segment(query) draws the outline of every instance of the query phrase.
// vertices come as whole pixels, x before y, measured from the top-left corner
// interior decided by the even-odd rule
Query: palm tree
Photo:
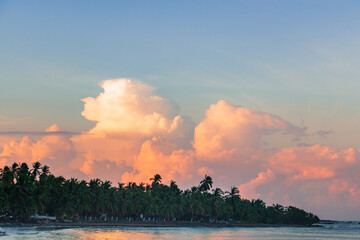
[[[213,194],[216,196],[220,196],[224,194],[224,193],[221,188],[215,188],[217,189],[213,189]]]
[[[230,188],[230,192],[228,191],[227,191],[224,193],[228,195],[227,196],[232,198],[235,197],[240,198],[239,191],[237,187],[234,186]]]
[[[158,215],[159,208],[158,207],[158,203],[157,199],[152,196],[150,192],[148,194],[147,192],[145,199],[146,197],[146,203],[147,203],[144,210],[145,215],[146,215],[150,217],[154,217],[154,216]]]
[[[88,185],[86,181],[83,180],[77,184],[76,189],[74,194],[75,194],[74,202],[75,212],[79,214],[80,216],[82,215],[84,216],[90,209],[90,197]]]
[[[90,180],[89,184],[91,199],[91,203],[92,215],[96,217],[96,216],[100,216],[104,206],[103,205],[103,196],[104,192],[102,191],[101,190],[101,186],[103,182],[100,179],[96,178],[98,179],[94,179]]]
[[[2,182],[6,185],[4,186],[10,186],[10,184],[12,184],[14,180],[14,176],[11,169],[7,166],[4,167],[4,168],[0,170],[0,174]]]
[[[200,182],[200,188],[199,186],[200,191],[206,192],[207,191],[211,189],[212,187],[213,182],[211,177],[206,175],[205,175],[204,179]]]
[[[219,188],[217,188],[213,190],[213,194],[211,197],[211,216],[217,219],[221,210],[222,206],[224,202],[223,197],[222,199],[223,191]]]
[[[145,183],[141,182],[138,186],[138,189],[143,192],[144,190],[145,192]]]
[[[107,210],[107,213],[112,217],[114,217],[114,212],[116,212],[118,207],[116,203],[117,203],[117,199],[116,188],[112,187],[110,188],[109,188],[105,195],[105,206]]]
[[[118,183],[118,190],[123,190],[124,188],[125,183]]]
[[[9,202],[8,195],[6,189],[5,184],[6,183],[2,182],[1,174],[0,176],[0,211],[3,212],[8,212],[9,210]]]
[[[181,192],[181,191],[175,181],[171,180],[170,185],[170,191],[173,193],[180,194]]]
[[[49,174],[50,176],[50,171],[48,166],[46,165],[45,165],[41,168],[42,170],[42,174],[41,172],[40,178],[46,179]]]
[[[30,216],[34,213],[35,209],[35,204],[32,193],[32,184],[30,180],[30,172],[27,163],[22,163],[20,167],[17,163],[14,163],[12,167],[12,171],[16,179],[16,184],[12,185],[11,190],[10,199],[12,208],[12,212],[22,220],[26,222],[30,220]]]
[[[271,208],[272,210],[273,208],[273,213],[272,213],[275,223],[280,223],[282,220],[282,218],[284,214],[284,207],[282,205],[278,204],[273,204]]]
[[[201,203],[201,193],[197,191],[196,191],[189,195],[188,200],[187,210],[192,219],[193,218],[201,214],[203,210],[203,206]]]
[[[26,163],[22,163],[20,167],[20,168],[17,169],[16,176],[17,183],[20,185],[24,185],[28,183],[29,180],[30,182],[30,173],[28,165]]]
[[[237,187],[233,186],[234,187],[231,187],[230,191],[226,191],[225,193],[226,195],[227,193],[226,198],[229,199],[231,207],[233,211],[232,210],[233,216],[233,218],[240,218],[237,216],[239,216],[238,212],[239,210],[238,206],[240,203],[240,196],[239,191]]]
[[[260,223],[264,223],[266,219],[265,220],[266,214],[266,207],[265,202],[264,202],[260,199],[254,200],[253,198],[250,203],[251,210],[249,214],[249,219],[251,222]]]
[[[157,175],[154,175],[154,177],[149,179],[153,181],[152,185],[153,184],[157,184],[161,183],[162,178],[159,174],[155,174]]]
[[[33,168],[31,175],[32,173],[32,181],[34,181],[37,175],[40,175],[40,173],[39,169],[41,168],[41,164],[40,162],[36,162],[32,164]]]
[[[165,217],[168,220],[172,219],[174,216],[176,212],[176,205],[172,203],[176,202],[175,201],[175,197],[170,195],[170,197],[169,195],[165,201],[163,201],[162,208],[162,213]]]
[[[19,171],[19,164],[14,162],[12,165],[10,170],[12,174],[12,177],[14,180],[17,174],[18,169]]]

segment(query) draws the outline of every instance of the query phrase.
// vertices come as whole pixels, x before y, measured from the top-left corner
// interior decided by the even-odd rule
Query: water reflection
[[[87,229],[77,230],[71,230],[78,235],[79,239],[85,240],[110,239],[122,239],[126,240],[131,239],[188,239],[203,240],[226,239],[237,239],[260,240],[291,239],[359,239],[360,229],[347,229],[347,231],[340,231],[332,229],[322,228],[287,228],[282,228],[144,228],[122,229],[103,229],[91,230]]]

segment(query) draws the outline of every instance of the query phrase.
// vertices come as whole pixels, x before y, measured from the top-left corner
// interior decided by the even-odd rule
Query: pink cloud
[[[145,141],[142,145],[140,153],[136,157],[133,164],[133,172],[125,173],[123,176],[123,181],[149,182],[149,179],[156,174],[160,174],[165,182],[169,182],[170,180],[185,181],[192,178],[192,168],[194,161],[193,156],[193,152],[190,150],[177,149],[175,145],[170,143],[164,139],[155,136],[153,139]]]
[[[262,197],[268,203],[294,204],[325,217],[347,216],[354,218],[359,217],[360,207],[360,174],[359,150],[352,148],[336,148],[318,144],[293,147],[290,139],[288,145],[277,148],[269,148],[263,144],[264,139],[271,142],[280,138],[286,142],[286,136],[293,138],[306,138],[305,130],[296,126],[276,115],[229,104],[224,100],[210,106],[205,116],[196,127],[188,118],[179,116],[176,107],[170,100],[157,95],[154,88],[146,84],[128,79],[106,80],[100,86],[105,90],[94,98],[85,98],[83,116],[90,121],[95,122],[95,127],[79,135],[71,136],[67,134],[45,135],[38,139],[26,136],[18,140],[5,141],[0,150],[0,167],[15,161],[31,163],[39,161],[50,166],[53,173],[68,177],[72,176],[86,179],[99,177],[114,182],[125,181],[149,182],[149,178],[158,172],[163,178],[164,182],[175,180],[182,186],[196,185],[203,175],[213,175],[214,185],[222,187],[238,185],[242,196],[250,198]],[[45,130],[51,132],[65,131],[56,124]],[[330,214],[327,209],[333,209]]]
[[[278,172],[284,174],[291,175],[293,179],[321,179],[334,177],[336,174],[336,170],[348,167],[355,162],[355,150],[352,148],[341,150],[327,146],[315,145],[311,146],[297,147],[287,148],[283,148],[269,159],[270,166]]]
[[[114,182],[121,181],[146,181],[156,173],[162,173],[164,179],[188,179],[191,174],[188,167],[194,162],[191,143],[193,128],[192,122],[177,115],[177,107],[169,100],[154,93],[155,88],[140,82],[127,79],[105,80],[100,84],[104,91],[94,98],[90,97],[84,99],[84,109],[82,113],[85,118],[96,123],[95,127],[82,134],[73,136],[65,135],[46,135],[37,141],[26,135],[21,141],[15,141],[5,144],[1,156],[2,165],[15,161],[24,161],[30,163],[37,161],[50,165],[53,171],[58,173],[75,169],[88,177],[98,177],[105,176]],[[64,131],[55,125],[46,130],[51,132]],[[117,169],[117,174],[108,174],[110,165],[112,169]],[[130,180],[129,176],[135,178]]]
[[[235,156],[254,154],[260,148],[262,137],[279,132],[284,132],[289,134],[298,135],[303,134],[303,130],[280,118],[280,117],[266,113],[237,106],[234,106],[222,100],[215,104],[211,105],[207,111],[206,116],[195,129],[194,138],[194,144],[198,157],[209,160],[224,159],[222,160],[231,159]]]
[[[14,140],[8,143],[3,146],[3,150],[0,154],[0,158],[4,164],[11,164],[14,162],[25,162],[30,165],[33,163],[38,161],[45,165],[49,165],[54,173],[60,169],[64,169],[60,174],[64,174],[69,167],[70,169],[71,162],[76,156],[76,151],[70,139],[70,136],[64,135],[47,135],[39,140],[35,140],[27,135],[20,140]],[[46,132],[50,132],[63,131],[59,126],[55,124],[47,129],[46,128]]]
[[[275,174],[269,169],[268,169],[264,172],[260,172],[257,176],[257,177],[253,179],[249,182],[241,185],[239,186],[239,190],[243,197],[251,199],[256,199],[261,197],[261,194],[257,192],[256,191],[256,187],[258,187],[260,185],[266,184],[270,182],[275,178]]]
[[[360,169],[359,160],[358,155],[359,151],[352,148],[344,149],[340,149],[319,145],[311,146],[282,148],[265,160],[263,164],[274,173],[273,178],[269,181],[259,181],[264,178],[256,177],[247,184],[240,186],[244,193],[250,192],[252,196],[260,196],[267,202],[279,202],[285,205],[294,204],[300,207],[308,209],[318,214],[322,217],[331,218],[335,219],[345,215],[350,218],[354,219],[359,216],[354,209],[359,209],[359,189],[358,184],[360,177],[357,173]],[[329,209],[337,209],[330,212]]]
[[[198,169],[197,172],[199,176],[204,177],[206,175],[213,175],[214,173],[214,171],[206,167],[202,167]]]
[[[96,122],[96,126],[87,133],[79,136],[74,136],[72,140],[81,154],[77,162],[83,162],[81,169],[84,173],[93,175],[99,172],[99,168],[94,168],[93,161],[102,162],[110,161],[115,163],[119,166],[128,166],[126,173],[118,174],[116,180],[114,176],[112,180],[123,181],[136,181],[136,180],[148,182],[149,178],[153,176],[155,171],[162,172],[168,176],[173,176],[174,171],[161,171],[161,167],[169,163],[173,164],[173,170],[176,166],[181,173],[182,165],[175,165],[176,159],[181,159],[181,151],[186,152],[186,150],[180,150],[169,153],[169,145],[173,149],[178,148],[191,147],[189,139],[191,124],[192,123],[176,114],[176,107],[170,100],[159,96],[154,93],[154,88],[146,84],[140,82],[127,79],[119,79],[115,80],[108,80],[101,83],[104,92],[99,94],[96,98],[87,98],[82,100],[85,102],[84,107],[83,116],[89,120]],[[162,144],[158,143],[161,142],[153,139],[161,139]],[[153,166],[157,168],[146,169]],[[130,176],[135,178],[130,180]],[[150,165],[149,161],[153,161]]]

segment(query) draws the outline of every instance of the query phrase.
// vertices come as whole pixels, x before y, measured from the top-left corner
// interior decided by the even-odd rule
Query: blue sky
[[[295,124],[307,126],[310,131],[325,130],[334,131],[335,137],[322,140],[333,145],[359,146],[355,139],[360,132],[357,127],[360,116],[359,112],[360,88],[358,61],[360,54],[359,40],[360,36],[360,3],[356,1],[186,1],[179,2],[169,1],[85,1],[1,1],[0,9],[0,116],[14,123],[0,125],[0,130],[42,130],[55,123],[71,131],[84,131],[94,125],[81,116],[83,105],[80,99],[90,96],[97,96],[101,89],[98,85],[101,80],[126,77],[139,80],[158,88],[161,94],[174,100],[180,108],[180,114],[189,116],[196,122],[203,118],[208,106],[223,98],[231,103],[276,114]]]
[[[360,161],[360,93],[360,63],[360,1],[111,1],[2,1],[0,3],[0,167],[14,161],[41,162],[50,166],[56,174],[68,174],[72,177],[105,178],[112,177],[112,182],[133,180],[133,176],[148,180],[155,170],[164,175],[171,173],[182,184],[197,182],[205,174],[212,174],[220,187],[239,186],[244,197],[261,197],[268,203],[277,202],[299,206],[329,219],[359,219],[360,193],[359,177]],[[177,104],[181,117],[170,116],[173,105],[161,97],[172,99]],[[61,131],[59,126],[72,133],[53,135],[40,133],[49,127],[49,131]],[[105,81],[104,89],[98,84],[106,79],[129,78],[133,80]],[[205,112],[212,105],[209,114],[205,118]],[[84,104],[88,107],[83,116]],[[157,89],[154,93],[149,85]]]

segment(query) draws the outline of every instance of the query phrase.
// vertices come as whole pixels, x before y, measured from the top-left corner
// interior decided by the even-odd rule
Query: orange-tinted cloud
[[[71,163],[73,159],[75,159],[77,153],[70,139],[71,136],[65,135],[47,135],[39,140],[35,140],[27,135],[20,140],[14,140],[3,146],[3,150],[0,154],[0,158],[3,162],[3,164],[10,164],[14,162],[25,162],[30,165],[33,163],[38,161],[45,165],[50,166],[52,171],[61,174],[65,174],[68,169],[71,168]],[[46,129],[46,132],[51,132],[64,131],[56,124]]]
[[[163,177],[163,181],[175,180],[182,186],[196,185],[205,174],[213,176],[214,186],[225,187],[238,185],[242,196],[252,198],[262,197],[268,203],[294,204],[326,217],[332,217],[341,214],[355,218],[360,210],[360,177],[358,173],[360,169],[359,150],[352,148],[340,149],[319,144],[308,146],[292,147],[293,142],[279,148],[269,148],[263,143],[265,136],[267,141],[286,137],[307,139],[305,130],[296,126],[276,115],[232,105],[223,100],[211,105],[204,118],[196,127],[188,118],[179,116],[176,107],[170,100],[157,95],[154,88],[146,84],[128,79],[106,80],[100,86],[105,90],[94,98],[85,98],[83,116],[87,119],[95,122],[95,126],[87,132],[72,136],[65,134],[44,135],[39,139],[26,136],[19,140],[13,140],[0,147],[0,167],[15,161],[31,163],[39,161],[50,166],[53,173],[88,179],[97,177],[110,180],[115,183],[119,181],[149,182],[149,178],[158,173]],[[51,133],[65,131],[56,124],[46,130]],[[330,214],[327,209],[334,209]]]
[[[260,185],[266,184],[270,182],[275,178],[275,174],[269,169],[268,168],[265,172],[261,172],[257,175],[258,176],[250,181],[250,182],[240,185],[239,188],[238,188],[243,197],[245,197],[249,199],[254,199],[261,198],[261,194],[258,192],[256,192],[256,187],[258,187]]]
[[[187,178],[188,165],[193,162],[191,147],[193,126],[190,120],[177,116],[177,107],[168,99],[159,96],[154,92],[155,88],[146,84],[128,79],[105,80],[100,84],[104,91],[94,98],[90,97],[84,99],[84,110],[82,114],[85,118],[96,123],[95,127],[82,134],[72,136],[46,135],[37,141],[26,135],[21,141],[15,141],[5,144],[1,154],[2,166],[12,161],[24,161],[30,163],[37,161],[47,164],[55,171],[59,169],[76,169],[89,177],[99,177],[104,176],[115,182],[123,180],[135,181],[137,179],[147,180],[156,172],[164,174],[164,179],[171,178]],[[64,131],[57,126],[53,126],[46,131]],[[117,174],[109,174],[109,166],[112,170],[117,169]],[[131,180],[126,176],[134,176],[135,179]],[[148,166],[153,166],[150,170]]]
[[[313,145],[314,146],[295,147],[282,149],[269,159],[269,163],[272,168],[283,174],[291,175],[294,180],[299,179],[321,179],[334,177],[337,170],[351,166],[355,161],[355,150],[352,148],[341,150],[327,146]]]
[[[165,182],[172,180],[181,181],[186,181],[192,177],[192,167],[194,163],[193,154],[191,150],[178,149],[175,145],[159,137],[155,137],[146,141],[142,145],[139,155],[137,155],[132,166],[133,168],[133,172],[126,173],[123,177],[123,181],[149,182],[147,181],[156,174],[160,174]]]
[[[194,138],[194,144],[198,157],[208,160],[215,160],[220,159],[225,160],[242,155],[256,154],[256,150],[260,148],[262,137],[273,133],[282,132],[297,135],[303,135],[303,130],[280,118],[280,117],[266,113],[237,106],[234,106],[222,100],[215,104],[211,105],[206,112],[206,116],[195,129]]]
[[[353,219],[359,216],[353,209],[358,209],[360,202],[360,184],[359,186],[360,176],[356,173],[360,170],[359,151],[352,148],[344,149],[339,149],[327,146],[317,145],[312,146],[294,147],[285,148],[281,149],[265,160],[263,164],[274,173],[270,181],[260,181],[259,175],[248,183],[240,186],[244,193],[250,192],[251,196],[260,196],[268,202],[280,202],[285,205],[292,204],[308,209],[328,218],[334,218],[345,215]],[[337,208],[337,210],[328,210]]]
[[[200,167],[197,171],[198,175],[202,177],[204,177],[206,175],[213,175],[214,173],[215,172],[207,167]]]
[[[106,168],[94,168],[94,160],[98,163],[110,161],[117,164],[118,167],[122,166],[126,166],[126,171],[119,171],[118,175],[111,180],[116,181],[132,181],[139,180],[148,182],[149,178],[153,176],[157,168],[159,173],[162,172],[168,177],[173,176],[173,171],[161,171],[161,167],[171,163],[174,170],[179,167],[180,173],[183,166],[175,164],[176,159],[181,159],[178,155],[182,150],[172,153],[167,152],[168,145],[175,146],[172,148],[186,148],[191,147],[189,138],[191,131],[191,127],[192,123],[188,120],[176,115],[177,110],[174,104],[170,100],[159,96],[154,93],[154,88],[146,84],[140,82],[127,79],[118,79],[116,80],[108,80],[101,83],[104,92],[99,94],[96,98],[84,98],[84,110],[82,113],[84,117],[91,121],[95,121],[96,125],[88,133],[73,137],[72,140],[81,154],[77,159],[77,162],[83,162],[83,166],[79,169],[87,174],[93,176],[97,173],[102,174],[102,169],[106,172]],[[155,143],[154,139],[162,139],[162,148],[156,147],[159,143]],[[158,166],[149,170],[146,166]],[[129,176],[135,178],[130,180]],[[150,165],[149,161],[153,161]]]

